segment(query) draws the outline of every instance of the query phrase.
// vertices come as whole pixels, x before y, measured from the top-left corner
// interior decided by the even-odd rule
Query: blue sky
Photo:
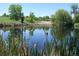
[[[53,14],[59,9],[64,9],[68,11],[69,13],[71,10],[71,5],[73,4],[65,3],[19,3],[23,8],[22,9],[22,13],[23,11],[25,16],[26,14],[26,16],[30,14],[30,12],[35,12],[33,13],[37,16],[47,16],[45,15],[50,16]],[[11,5],[11,2],[10,4],[8,3],[0,3],[0,15],[4,14],[2,13],[8,13],[6,14],[10,13],[8,11],[9,5]]]

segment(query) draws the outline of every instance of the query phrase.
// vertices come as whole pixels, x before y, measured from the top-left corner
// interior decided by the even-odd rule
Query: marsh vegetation
[[[11,5],[10,5],[8,9],[9,10],[9,14],[8,16],[5,12],[1,17],[0,15],[0,54],[2,57],[3,55],[6,56],[55,56],[53,55],[58,56],[75,56],[79,55],[79,29],[77,29],[78,25],[79,21],[79,17],[78,17],[79,15],[78,4],[72,4],[71,9],[72,9],[70,13],[67,11],[63,9],[60,9],[56,11],[56,13],[51,16],[36,17],[32,11],[29,15],[30,16],[24,16],[24,13],[22,11],[22,6],[17,4],[13,4]],[[20,24],[22,25],[18,27],[14,26],[12,28],[12,26],[9,27],[5,26],[6,27],[2,26],[1,25],[10,24],[12,25],[14,22],[14,25],[16,24]],[[71,14],[74,14],[74,17],[72,18]],[[26,25],[24,26],[23,24],[28,24],[28,26]],[[46,26],[39,26],[42,25],[41,24]],[[30,23],[31,25],[30,27],[29,25]]]

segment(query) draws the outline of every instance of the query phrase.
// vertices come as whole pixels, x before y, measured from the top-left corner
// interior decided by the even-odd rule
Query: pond
[[[58,55],[63,56],[75,56],[79,55],[79,30],[75,30],[67,28],[61,28],[47,27],[48,28],[42,27],[23,27],[21,28],[1,28],[0,31],[0,55],[15,56],[13,55],[17,56],[21,55],[22,56],[57,56],[55,55],[60,56]]]

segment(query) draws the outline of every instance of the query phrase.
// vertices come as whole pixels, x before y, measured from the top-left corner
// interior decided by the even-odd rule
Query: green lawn
[[[0,23],[21,23],[21,20],[17,21],[12,19],[12,20],[8,17],[1,17],[0,15]],[[28,20],[26,17],[24,20],[24,23],[32,23],[29,21],[29,17]],[[39,23],[40,21],[38,20],[36,21],[35,19],[34,22]],[[47,20],[46,22],[48,22]],[[42,19],[41,21],[42,22]]]
[[[0,17],[0,23],[13,23],[20,22],[20,20],[18,21],[12,20],[8,18],[10,17]]]

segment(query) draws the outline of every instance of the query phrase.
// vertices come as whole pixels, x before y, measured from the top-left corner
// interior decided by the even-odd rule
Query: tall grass
[[[52,30],[51,31],[52,36],[53,34],[53,39],[49,42],[47,38],[47,35],[49,34],[45,34],[46,36],[46,42],[44,44],[44,48],[43,49],[39,51],[38,46],[38,44],[37,43],[32,46],[32,48],[29,48],[29,47],[24,37],[24,39],[23,40],[23,35],[22,31],[23,33],[23,28],[19,29],[11,28],[10,31],[8,39],[7,39],[5,43],[5,39],[4,41],[1,35],[0,38],[0,55],[3,56],[48,56],[57,55],[68,56],[79,55],[79,39],[78,41],[79,37],[78,33],[79,35],[78,31],[79,32],[78,30],[74,31],[75,35],[75,37],[73,37],[71,36],[71,32],[70,31],[66,31],[65,29],[65,33],[63,29],[63,34],[56,34],[57,33],[61,32],[60,31],[56,31],[56,33],[55,33],[54,29]],[[29,29],[30,31],[32,30],[30,29]],[[33,28],[32,29],[34,32]],[[19,31],[16,31],[17,30]],[[58,37],[59,36],[61,37]]]
[[[5,44],[5,40],[2,39],[2,35],[0,38],[0,55],[1,55],[5,56],[3,55],[12,56],[17,56],[22,55],[20,56],[27,55],[27,46],[25,45],[27,45],[25,41],[23,40],[22,35],[23,34],[18,35],[17,36],[13,30],[12,32],[10,32],[9,36]]]

